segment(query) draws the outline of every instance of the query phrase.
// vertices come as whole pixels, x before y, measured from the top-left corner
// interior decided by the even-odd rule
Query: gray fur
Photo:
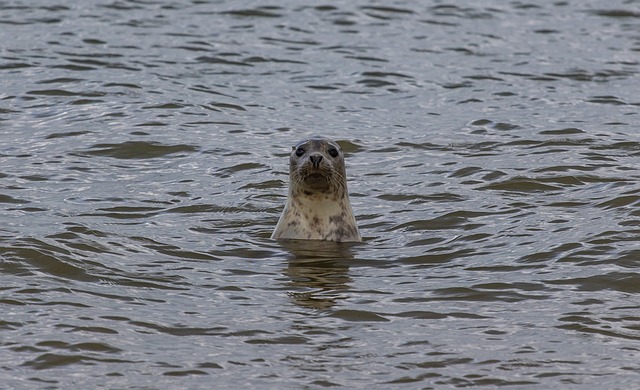
[[[290,157],[290,176],[289,193],[286,205],[271,238],[276,239],[298,239],[321,240],[344,242],[360,242],[361,238],[351,206],[347,188],[344,155],[338,144],[329,139],[321,137],[313,137],[301,141],[293,147]]]

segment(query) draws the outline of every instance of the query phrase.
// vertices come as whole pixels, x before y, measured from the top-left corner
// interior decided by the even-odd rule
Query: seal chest
[[[271,237],[275,239],[299,239],[322,240],[344,242],[360,242],[361,238],[351,206],[347,188],[344,155],[339,145],[330,139],[319,137],[313,137],[302,141],[293,147],[290,157],[290,178],[288,198],[282,214]]]

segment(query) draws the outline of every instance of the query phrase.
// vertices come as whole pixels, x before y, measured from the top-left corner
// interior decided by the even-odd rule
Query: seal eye
[[[295,153],[297,157],[298,157],[302,156],[305,152],[306,151],[302,148],[298,148]]]
[[[336,148],[332,148],[328,150],[329,155],[334,158],[338,157],[339,153]]]

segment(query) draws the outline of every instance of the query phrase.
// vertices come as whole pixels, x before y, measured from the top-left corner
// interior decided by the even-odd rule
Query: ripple
[[[523,193],[548,192],[555,192],[560,191],[564,188],[547,184],[535,179],[526,177],[516,177],[505,180],[482,187],[483,190],[489,190],[513,192]]]
[[[281,17],[282,14],[275,12],[282,8],[275,6],[264,6],[248,9],[240,9],[220,12],[224,15],[230,15],[235,17],[246,18],[274,18]]]
[[[192,153],[197,151],[199,148],[189,145],[180,144],[176,145],[167,145],[156,142],[134,141],[129,141],[117,144],[97,144],[92,146],[90,150],[76,152],[80,156],[101,156],[110,157],[118,159],[147,159],[158,158],[174,154]]]
[[[202,63],[215,64],[223,65],[242,66],[251,67],[253,66],[251,62],[236,61],[232,61],[224,58],[219,57],[201,56],[194,59],[197,61]]]
[[[330,316],[336,318],[346,321],[353,322],[386,322],[390,320],[374,312],[365,311],[359,310],[335,310]]]
[[[71,355],[51,353],[45,353],[32,360],[23,363],[23,366],[30,367],[39,370],[64,367],[74,365],[93,365],[99,363],[134,363],[133,361],[113,358],[98,358],[81,355]]]

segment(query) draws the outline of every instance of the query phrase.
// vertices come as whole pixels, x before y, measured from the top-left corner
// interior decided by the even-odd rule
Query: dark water
[[[289,1],[39,1],[0,1],[0,347],[0,388],[174,389],[219,388],[307,389],[328,388],[460,388],[465,387],[633,389],[640,381],[640,2],[633,0],[591,1],[327,1],[318,3]],[[354,247],[324,243],[278,243],[268,239],[285,202],[289,146],[308,134],[322,134],[339,140],[346,151],[352,201],[365,243]]]

